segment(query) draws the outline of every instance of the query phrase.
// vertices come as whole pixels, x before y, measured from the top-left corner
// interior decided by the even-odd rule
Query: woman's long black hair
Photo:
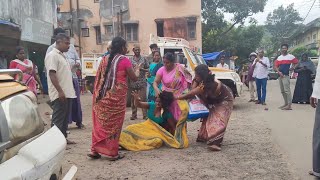
[[[115,37],[112,41],[111,49],[109,57],[107,66],[106,71],[106,73],[107,75],[111,67],[112,61],[117,54],[121,54],[123,50],[123,49],[126,45],[126,40],[125,40],[121,37]]]
[[[165,110],[163,111],[168,111],[169,109],[169,108],[174,100],[174,96],[172,92],[164,91],[162,91],[159,95],[160,100],[162,108]]]
[[[215,75],[210,73],[210,71],[207,65],[203,64],[199,65],[195,68],[195,73],[199,76],[200,76],[201,79],[204,85],[204,90],[209,90],[213,88],[214,88],[215,84],[216,84],[215,81]]]

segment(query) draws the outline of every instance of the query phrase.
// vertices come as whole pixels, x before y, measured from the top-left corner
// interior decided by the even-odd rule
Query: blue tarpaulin
[[[203,56],[204,60],[209,61],[213,61],[218,59],[220,54],[224,53],[222,52],[211,52],[213,53],[202,54],[202,58]]]

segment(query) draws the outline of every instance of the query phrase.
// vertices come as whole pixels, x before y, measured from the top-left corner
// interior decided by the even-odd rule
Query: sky
[[[266,19],[268,14],[274,10],[275,9],[282,5],[286,7],[287,6],[292,3],[294,3],[295,10],[296,9],[297,9],[303,19],[306,17],[304,24],[308,23],[317,18],[320,17],[320,0],[316,0],[316,1],[308,16],[307,15],[308,12],[312,5],[314,1],[315,0],[268,0],[266,5],[264,9],[264,12],[256,14],[252,17],[258,20],[258,24],[265,24]],[[228,19],[232,18],[227,16],[226,18]]]

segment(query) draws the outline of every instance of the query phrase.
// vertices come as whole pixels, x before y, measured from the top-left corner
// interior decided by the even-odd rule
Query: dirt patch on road
[[[190,144],[188,148],[184,149],[175,149],[164,147],[156,150],[140,152],[134,152],[124,151],[126,158],[115,162],[110,162],[104,159],[96,160],[89,160],[86,155],[89,151],[91,142],[91,95],[87,94],[82,97],[82,105],[84,118],[85,130],[79,130],[75,128],[75,124],[70,126],[70,139],[76,141],[77,145],[69,146],[71,149],[67,151],[65,161],[63,165],[64,170],[68,169],[73,165],[78,166],[77,179],[85,180],[90,179],[269,179],[295,179],[286,160],[286,157],[281,154],[277,146],[273,144],[271,137],[271,133],[265,121],[252,118],[251,114],[256,113],[260,111],[264,113],[262,109],[253,109],[255,105],[247,103],[246,98],[237,98],[233,114],[228,126],[221,152],[212,152],[207,149],[205,144],[195,142],[200,124],[200,122],[196,122],[188,123],[188,135]],[[39,110],[49,124],[49,118],[43,114],[49,110],[49,107],[43,102]],[[124,127],[130,124],[142,122],[141,120],[133,121],[128,120],[130,116],[130,108],[127,111]]]

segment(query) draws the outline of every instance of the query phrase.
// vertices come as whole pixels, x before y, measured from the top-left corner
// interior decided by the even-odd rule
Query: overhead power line
[[[315,4],[316,0],[314,0],[312,5],[309,10],[307,14],[303,20],[302,23],[302,25],[308,16],[310,12]]]

